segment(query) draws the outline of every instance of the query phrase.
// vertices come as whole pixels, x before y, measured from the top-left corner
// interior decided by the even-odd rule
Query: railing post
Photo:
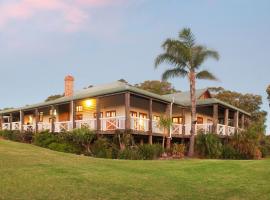
[[[37,107],[35,110],[35,131],[37,134],[38,130],[39,116],[39,112]]]
[[[55,110],[55,106],[53,104],[51,107],[51,132],[55,132],[55,118],[56,116],[54,114]]]
[[[2,130],[3,117],[4,116],[0,115],[0,130]]]
[[[152,145],[153,141],[153,135],[152,137],[153,131],[153,122],[152,117],[153,119],[152,115],[153,115],[152,113],[153,101],[151,97],[149,100],[149,112],[148,110],[149,114],[148,112],[149,116],[149,144]]]
[[[217,134],[218,130],[217,131],[218,126],[217,128],[218,122],[218,104],[214,104],[213,107],[213,132]]]
[[[182,132],[181,130],[182,134],[185,134],[185,110],[186,109],[182,108]]]
[[[100,113],[100,99],[98,96],[96,99],[96,116],[97,120],[96,118],[97,124],[97,133],[99,133],[101,129],[101,123],[100,116],[101,118]]]
[[[225,135],[228,135],[228,123],[229,119],[228,121],[229,117],[229,109],[227,108],[225,109],[224,118],[225,131]]]
[[[130,94],[131,93],[127,92],[125,94],[125,129],[128,130],[130,129]]]
[[[21,123],[20,131],[23,132],[24,130],[24,114],[23,110],[20,110],[20,125]]]
[[[74,101],[71,101],[70,104],[70,118],[71,124],[72,122],[71,128],[74,129],[76,128],[75,117],[76,119],[76,106]]]
[[[12,130],[12,126],[13,116],[11,112],[9,118],[10,122],[9,120],[10,125],[9,129],[10,127],[10,130]]]

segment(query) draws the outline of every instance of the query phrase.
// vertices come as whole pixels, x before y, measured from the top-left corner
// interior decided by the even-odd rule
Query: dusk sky
[[[161,51],[161,44],[167,37],[175,37],[182,28],[190,27],[196,36],[198,42],[218,51],[221,57],[219,61],[210,61],[205,64],[205,68],[210,70],[219,78],[218,82],[198,81],[197,88],[202,88],[210,86],[221,86],[228,89],[244,93],[262,94],[264,103],[263,109],[269,111],[265,89],[270,82],[270,0],[264,0],[219,0],[124,0],[0,0],[0,108],[22,106],[28,104],[42,102],[48,95],[63,93],[65,75],[72,74],[75,78],[75,88],[80,89],[89,85],[95,85],[114,81],[123,78],[133,84],[142,82],[146,80],[159,80],[166,65],[161,66],[158,70],[154,70],[154,59]],[[187,79],[172,79],[171,81],[176,88],[183,91],[188,89]],[[270,125],[270,120],[266,123]]]

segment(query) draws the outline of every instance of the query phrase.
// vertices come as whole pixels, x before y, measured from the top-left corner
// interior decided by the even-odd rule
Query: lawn
[[[76,200],[83,199],[188,199],[261,199],[270,199],[270,160],[250,161],[200,160],[158,161],[132,161],[99,159],[56,152],[41,148],[32,145],[0,140],[0,199],[8,200],[25,199],[72,199]]]

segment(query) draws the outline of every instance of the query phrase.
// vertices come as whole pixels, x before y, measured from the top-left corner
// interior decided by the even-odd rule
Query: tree
[[[62,93],[62,95],[60,94],[55,94],[57,95],[52,95],[48,97],[47,98],[45,101],[46,102],[58,99],[64,96]]]
[[[267,91],[268,97],[268,99],[270,103],[270,84],[267,88],[266,93]]]
[[[165,139],[167,136],[167,143],[166,148],[169,149],[170,147],[170,142],[171,138],[169,138],[169,131],[172,125],[172,119],[167,117],[161,116],[160,120],[159,121],[159,125],[163,130],[163,137],[162,146],[164,149],[165,145]]]
[[[248,94],[243,94],[238,92],[227,90],[223,88],[220,87],[216,88],[214,87],[209,89],[212,95],[216,98],[228,103],[232,105],[248,112],[251,113],[251,121],[255,123],[260,124],[263,128],[265,123],[267,114],[265,111],[261,110],[262,103],[262,98],[260,95],[252,94],[246,93]]]
[[[158,55],[155,61],[155,69],[161,64],[166,63],[172,66],[162,74],[162,80],[166,80],[169,78],[178,77],[182,78],[187,77],[189,82],[190,88],[191,110],[191,133],[189,151],[188,155],[193,157],[194,151],[195,130],[196,118],[196,98],[195,94],[196,84],[196,79],[201,79],[216,80],[216,78],[213,74],[206,70],[200,70],[202,65],[208,58],[212,58],[218,60],[219,56],[218,52],[211,50],[206,47],[201,45],[197,45],[195,38],[193,34],[189,28],[185,28],[181,30],[178,36],[178,39],[168,39],[164,42],[162,46],[164,53]]]
[[[146,81],[142,82],[144,83],[135,84],[135,87],[137,87],[141,89],[147,90],[147,91],[161,95],[169,94],[173,93],[178,92],[172,85],[172,84],[166,81],[152,80],[148,80]]]

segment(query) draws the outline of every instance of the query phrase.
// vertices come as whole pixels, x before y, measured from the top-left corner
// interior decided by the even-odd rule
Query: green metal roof
[[[162,101],[167,102],[171,102],[174,96],[174,103],[180,106],[186,107],[190,106],[190,102],[189,91],[185,92],[178,93],[166,95],[160,95],[144,90],[138,88],[122,82],[117,81],[112,83],[95,86],[75,92],[73,96],[69,97],[62,97],[58,99],[46,102],[43,102],[36,104],[26,106],[7,110],[0,111],[0,114],[5,114],[15,112],[22,110],[28,110],[36,108],[49,106],[51,105],[60,104],[74,100],[79,100],[81,99],[95,97],[110,94],[123,92],[128,91],[149,97]],[[249,113],[244,111],[229,104],[214,98],[208,98],[210,99],[198,100],[196,105],[208,105],[217,103],[239,111],[248,115],[250,115]],[[207,91],[207,89],[196,90],[196,97],[199,98],[203,93]]]

